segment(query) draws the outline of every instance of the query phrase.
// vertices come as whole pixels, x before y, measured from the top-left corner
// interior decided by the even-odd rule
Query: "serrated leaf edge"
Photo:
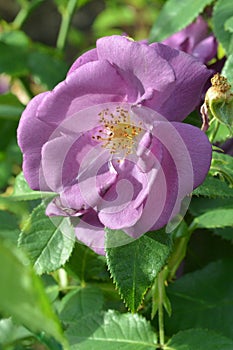
[[[38,205],[38,206],[34,208],[29,216],[25,222],[25,223],[19,235],[17,244],[19,248],[20,246],[21,248],[22,239],[24,232],[24,231],[29,223],[30,223],[32,216],[35,212],[35,211],[44,206],[44,204],[43,202]],[[49,273],[53,271],[55,270],[46,269],[42,269],[44,270],[40,272],[38,272],[37,266],[36,268],[37,258],[36,261],[33,263],[33,267],[38,275],[40,275],[44,273]],[[72,250],[70,255],[62,264],[59,268],[63,267],[71,256],[72,252],[74,248],[75,242],[75,238],[74,236],[73,242],[74,242]],[[53,238],[51,236],[50,238],[48,242]],[[58,231],[56,230],[60,228],[58,227],[57,227],[55,231]],[[26,253],[28,257],[28,255],[27,251],[24,252]],[[44,247],[43,252],[44,250],[47,247]],[[53,234],[52,236],[54,236],[54,232]],[[37,215],[37,214],[38,213],[34,214]]]
[[[137,312],[140,308],[142,305],[145,298],[145,296],[147,292],[152,286],[154,282],[153,280],[150,285],[147,287],[141,295],[141,299],[140,303],[136,309],[137,310],[131,310],[131,309],[124,297],[124,296],[120,287],[112,274],[111,270],[108,263],[108,254],[106,253],[107,270],[110,274],[110,278],[112,279],[118,293],[120,297],[124,303],[127,308],[127,310],[133,313]],[[164,268],[162,267],[158,272],[158,273]]]

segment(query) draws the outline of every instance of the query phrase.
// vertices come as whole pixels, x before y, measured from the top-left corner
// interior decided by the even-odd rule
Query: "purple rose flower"
[[[125,37],[112,36],[99,39],[96,48],[82,55],[72,66],[65,81],[61,82],[53,91],[38,95],[29,103],[21,118],[18,130],[18,141],[23,153],[23,170],[26,178],[32,189],[58,192],[58,196],[47,206],[47,215],[57,215],[68,216],[74,224],[77,238],[100,254],[104,254],[104,227],[123,230],[131,237],[136,238],[148,231],[161,228],[182,211],[183,201],[204,179],[209,169],[211,157],[211,146],[205,134],[197,128],[181,122],[195,107],[200,98],[203,87],[210,74],[206,67],[191,56],[159,43],[149,45],[135,42]]]
[[[183,51],[196,57],[202,62],[206,64],[213,58],[216,57],[217,51],[217,43],[215,37],[212,35],[208,35],[208,25],[200,15],[196,20],[196,21],[191,24],[182,30],[174,34],[163,41],[163,43],[173,48]]]

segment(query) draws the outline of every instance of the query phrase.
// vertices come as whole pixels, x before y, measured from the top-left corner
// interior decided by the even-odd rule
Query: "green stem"
[[[57,44],[56,45],[58,49],[63,50],[65,46],[66,41],[71,20],[76,7],[77,1],[78,0],[69,0],[67,7],[62,11],[61,15],[62,17],[61,24],[57,40]]]
[[[167,266],[169,271],[168,280],[170,281],[174,279],[177,271],[181,263],[185,257],[186,255],[187,250],[187,246],[193,232],[196,228],[196,223],[193,221],[190,225],[187,232],[185,236],[177,238],[174,244],[174,248],[172,253],[168,261],[168,262]]]
[[[14,28],[20,29],[27,18],[28,16],[28,12],[29,12],[27,7],[22,7],[24,8],[21,8],[14,20],[13,23]]]
[[[174,250],[172,254],[169,259],[168,263],[169,275],[169,280],[173,280],[175,276],[176,272],[184,258],[185,258],[187,248],[188,240],[189,242],[189,237],[182,237],[177,239],[174,246]]]
[[[157,311],[158,313],[159,337],[159,344],[160,348],[165,349],[165,344],[164,321],[164,307],[170,316],[171,314],[171,307],[170,302],[166,294],[166,285],[167,281],[172,280],[175,276],[176,272],[180,265],[186,255],[187,247],[188,243],[193,232],[196,228],[196,224],[195,219],[191,224],[186,230],[185,236],[178,237],[175,242],[173,252],[170,257],[166,266],[161,270],[156,279],[153,285],[151,290],[152,294],[152,319],[155,315]]]
[[[30,3],[25,3],[24,6],[23,5],[12,23],[14,28],[19,29],[20,29],[28,17],[34,9],[44,1],[45,0],[35,0]]]
[[[158,308],[158,313],[159,331],[159,340],[161,347],[163,346],[165,342],[164,327],[164,315],[163,304],[164,286],[164,280],[163,276],[162,271],[161,271],[158,277],[158,301],[159,299]]]
[[[216,136],[218,132],[220,125],[220,124],[217,120],[215,128],[212,135],[210,135],[210,142],[213,143]]]

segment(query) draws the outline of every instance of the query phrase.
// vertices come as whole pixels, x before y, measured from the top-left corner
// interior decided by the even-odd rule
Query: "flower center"
[[[102,147],[109,149],[111,154],[121,153],[123,152],[125,156],[131,154],[134,148],[136,141],[136,137],[141,133],[142,129],[142,122],[139,122],[139,126],[131,120],[130,115],[128,110],[121,107],[116,107],[115,112],[111,113],[109,109],[107,108],[102,111],[98,114],[100,118],[100,122],[103,127],[99,129],[95,136],[91,136],[94,140],[102,142]]]

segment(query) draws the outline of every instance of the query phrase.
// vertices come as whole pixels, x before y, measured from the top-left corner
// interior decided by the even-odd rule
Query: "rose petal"
[[[157,43],[151,44],[151,45],[159,55],[160,55],[169,62],[175,71],[176,79],[174,91],[173,89],[170,95],[157,110],[156,98],[152,101],[147,101],[142,104],[155,110],[171,121],[181,121],[197,106],[201,99],[203,88],[207,80],[212,74],[206,67],[193,57],[185,53],[171,48],[165,45]]]
[[[143,208],[143,206],[138,207],[140,208],[135,209],[132,204],[130,205],[129,205],[119,212],[117,211],[113,213],[105,212],[105,210],[100,211],[98,215],[99,218],[102,224],[107,227],[111,229],[121,229],[127,227],[131,227],[136,224],[142,214]]]
[[[155,166],[150,172],[146,173],[141,171],[137,164],[134,164],[128,160],[125,160],[123,167],[119,166],[119,168],[115,167],[118,175],[116,184],[113,184],[104,197],[102,202],[99,203],[98,208],[100,211],[98,216],[101,222],[106,226],[112,229],[121,229],[132,226],[137,222],[142,214],[143,206],[144,201],[150,193],[151,188],[150,185],[154,180],[157,170]]]
[[[74,72],[76,70],[83,65],[89,62],[97,61],[98,59],[97,51],[96,48],[93,49],[86,52],[77,59],[72,65],[69,70],[67,74],[67,76]]]
[[[100,222],[97,215],[95,211],[90,211],[89,213],[85,214],[77,225],[75,229],[76,237],[77,237],[79,241],[83,242],[84,244],[88,246],[98,254],[103,255],[105,255],[104,246],[104,238],[105,234],[103,225]]]
[[[167,123],[161,122],[156,125],[154,132],[154,136],[158,138],[163,145],[163,156],[160,168],[151,186],[149,194],[146,200],[142,215],[137,223],[133,227],[125,229],[125,232],[136,238],[149,230],[156,230],[162,227],[170,221],[173,217],[180,212],[182,200],[191,193],[194,188],[202,183],[209,169],[212,149],[208,139],[204,133],[196,127],[187,124],[175,123]]]
[[[126,88],[122,79],[112,65],[106,61],[97,61],[86,63],[67,77],[65,81],[56,86],[54,90],[48,93],[39,109],[39,119],[58,125],[66,118],[86,108],[103,103],[122,101],[127,93]]]
[[[63,216],[67,217],[74,216],[79,216],[85,214],[86,211],[85,210],[81,210],[77,211],[69,207],[65,207],[60,198],[58,197],[56,197],[49,203],[46,209],[46,215],[51,216]]]
[[[214,36],[212,35],[203,40],[198,44],[196,46],[193,50],[192,54],[204,63],[206,62],[206,63],[216,56],[217,52],[217,42]]]
[[[203,131],[196,127],[188,124],[172,123],[173,125],[179,133],[183,140],[186,146],[191,158],[193,170],[193,188],[195,188],[201,184],[204,180],[209,170],[212,156],[212,147],[210,143],[208,138]],[[179,153],[179,149],[175,152]],[[180,158],[182,158],[182,154],[180,154]],[[182,167],[185,167],[184,163]]]
[[[184,51],[187,53],[192,54],[195,46],[197,44],[206,37],[208,29],[208,25],[207,24],[201,16],[199,16],[196,20],[196,21],[192,23],[188,26],[186,27],[182,30],[172,35],[166,39],[162,41],[162,43],[176,49]]]
[[[40,121],[37,117],[39,107],[42,102],[48,94],[48,92],[37,95],[37,96],[28,104],[21,117],[19,126],[17,132],[18,143],[23,153],[23,169],[24,175],[31,188],[35,190],[48,190],[48,188],[44,183],[44,187],[42,184],[43,180],[39,181],[39,171],[41,159],[41,148],[47,140],[52,132],[54,128],[50,125],[43,121]],[[40,181],[42,186],[40,188]]]
[[[141,216],[137,223],[132,227],[123,229],[126,233],[135,238],[137,238],[156,227],[158,229],[165,225],[168,221],[170,217],[176,201],[177,195],[177,171],[174,162],[171,157],[168,151],[165,148],[163,151],[163,160],[159,169],[155,171],[154,180],[150,185],[150,190],[148,196],[145,201],[143,211]]]
[[[128,82],[132,77],[136,77],[141,83],[145,92],[148,89],[154,89],[165,92],[165,89],[171,88],[175,80],[175,76],[172,68],[168,62],[157,54],[157,52],[147,45],[132,41],[125,37],[119,36],[103,37],[97,41],[97,50],[99,59],[106,59],[111,63],[115,65],[121,69],[121,73]],[[135,80],[133,80],[132,85],[134,84]]]

